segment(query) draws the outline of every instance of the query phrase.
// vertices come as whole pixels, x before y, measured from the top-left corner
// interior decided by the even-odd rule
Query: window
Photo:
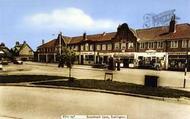
[[[112,44],[108,44],[107,46],[108,48],[106,49],[111,50],[112,50]]]
[[[182,48],[186,48],[187,47],[187,43],[188,41],[188,46],[190,49],[190,41],[189,40],[187,41],[188,40],[183,40],[182,43]]]
[[[85,45],[85,51],[88,51],[89,50],[89,46],[87,42]]]
[[[163,48],[163,42],[157,42],[157,48]]]
[[[148,45],[149,50],[150,49],[154,48],[154,42],[149,42]]]
[[[124,50],[126,49],[126,43],[121,43],[121,49]]]
[[[78,46],[75,46],[74,50],[77,51],[78,51]]]
[[[130,49],[134,47],[134,44],[132,43],[128,43],[128,49]]]
[[[120,43],[118,42],[117,41],[114,45],[114,49],[117,50],[121,49],[120,48]]]
[[[102,50],[106,50],[106,44],[103,44],[102,46]]]
[[[90,51],[93,51],[94,50],[93,46],[94,47],[92,43],[90,46]]]
[[[177,48],[178,46],[178,41],[171,41],[170,47],[173,48]]]
[[[188,41],[184,40],[182,42],[182,48],[186,48],[187,46],[187,42]]]
[[[81,51],[85,50],[84,49],[84,45],[81,45]]]
[[[145,43],[140,43],[140,49],[144,49],[145,47]]]
[[[99,43],[96,47],[97,50],[101,50],[101,45]]]

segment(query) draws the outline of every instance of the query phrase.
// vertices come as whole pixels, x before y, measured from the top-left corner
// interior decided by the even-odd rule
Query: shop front
[[[167,69],[168,60],[167,55],[168,57],[167,53],[163,52],[158,52],[151,50],[152,51],[148,50],[150,51],[136,53],[135,56],[136,65],[138,68],[153,69]]]
[[[189,57],[189,53],[187,56],[187,53],[183,52],[176,52],[174,53],[168,53],[168,57],[169,61],[168,68],[170,70],[176,70],[181,71],[185,69],[186,64],[186,60],[188,60],[188,62],[190,62]],[[188,70],[190,68],[188,64]]]
[[[132,52],[128,52],[130,53],[115,53],[114,55],[114,59],[119,60],[121,64],[121,67],[128,68],[133,68],[135,66],[134,63],[135,59],[134,61],[134,53]]]

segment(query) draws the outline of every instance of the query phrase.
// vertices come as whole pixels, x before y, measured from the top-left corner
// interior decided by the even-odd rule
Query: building
[[[6,44],[2,43],[0,45],[0,61],[3,60],[7,60],[11,59],[12,55],[10,51],[5,45]]]
[[[119,25],[116,32],[112,32],[108,33],[104,32],[100,34],[88,35],[85,32],[82,36],[72,37],[66,37],[61,34],[59,34],[57,39],[52,40],[38,47],[38,61],[48,62],[53,61],[57,61],[56,57],[60,52],[61,46],[66,46],[76,51],[77,55],[77,63],[80,64],[95,64],[93,63],[106,64],[108,61],[109,57],[114,57],[115,59],[119,59],[122,63],[124,67],[146,67],[155,65],[160,67],[164,69],[184,69],[185,65],[186,59],[188,59],[190,44],[190,24],[186,23],[184,24],[175,24],[175,16],[171,20],[171,21],[169,26],[164,26],[156,27],[145,29],[138,29],[136,30],[128,27],[126,23]],[[53,58],[50,58],[55,60],[49,60],[51,53]]]
[[[34,52],[30,46],[25,42],[27,41],[24,41],[23,44],[21,44],[18,42],[16,42],[15,46],[11,49],[13,53],[13,54],[16,58],[17,59],[24,61],[26,61],[33,60],[34,56]]]
[[[62,33],[60,33],[57,38],[50,41],[46,43],[45,44],[43,39],[42,44],[43,45],[40,45],[37,49],[36,53],[35,57],[36,56],[35,60],[39,62],[56,62],[58,61],[58,57],[62,52],[62,48],[63,46],[67,46],[67,45],[70,41],[70,37],[63,36]]]

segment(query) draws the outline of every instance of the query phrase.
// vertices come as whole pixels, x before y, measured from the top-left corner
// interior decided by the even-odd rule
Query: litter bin
[[[157,87],[158,78],[160,78],[158,76],[146,75],[145,76],[145,80],[144,85],[148,87]]]

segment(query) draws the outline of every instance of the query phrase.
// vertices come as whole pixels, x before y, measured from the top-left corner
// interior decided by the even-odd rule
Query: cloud
[[[119,21],[115,21],[108,19],[95,19],[90,16],[80,9],[76,8],[66,8],[64,9],[60,9],[54,10],[48,13],[42,13],[34,14],[30,16],[26,16],[24,19],[24,23],[29,26],[38,29],[58,29],[71,30],[75,31],[77,30],[84,31],[88,31],[111,30],[115,30],[119,24],[120,23]]]

